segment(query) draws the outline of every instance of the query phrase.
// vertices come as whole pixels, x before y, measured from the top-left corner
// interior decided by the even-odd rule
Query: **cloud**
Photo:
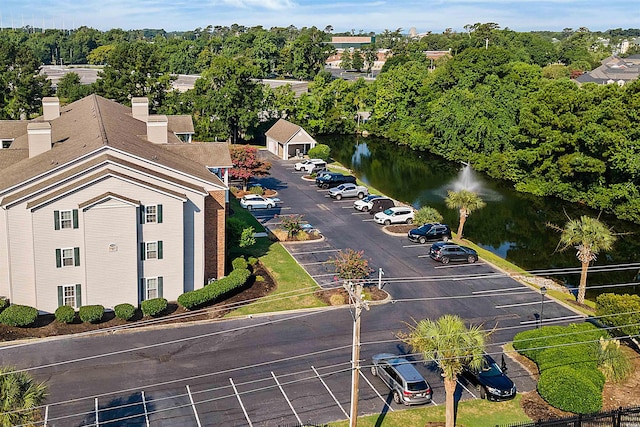
[[[297,6],[295,3],[288,0],[222,0],[222,3],[226,4],[226,5],[242,9],[261,8],[274,10],[278,10],[291,9]]]

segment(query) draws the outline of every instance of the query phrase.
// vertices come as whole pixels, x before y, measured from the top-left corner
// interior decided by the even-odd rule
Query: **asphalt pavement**
[[[350,376],[353,317],[349,306],[233,319],[82,337],[66,337],[27,343],[9,343],[0,348],[3,364],[25,369],[49,385],[47,426],[147,426],[242,426],[280,426],[327,422],[348,418],[351,380]],[[444,404],[444,386],[435,364],[412,354],[397,338],[398,331],[406,331],[411,319],[436,318],[449,313],[458,314],[467,321],[493,331],[488,350],[500,361],[502,344],[511,340],[516,333],[536,326],[543,303],[545,321],[580,321],[581,317],[514,280],[480,259],[478,263],[441,265],[427,257],[429,245],[411,244],[405,237],[387,234],[366,215],[352,209],[353,200],[334,201],[293,168],[294,161],[272,160],[271,176],[260,181],[277,192],[283,204],[274,210],[253,212],[268,227],[278,226],[276,214],[300,214],[324,235],[324,240],[284,246],[322,287],[338,286],[329,260],[341,249],[363,250],[375,272],[370,281],[376,285],[378,268],[384,269],[383,286],[391,300],[362,313],[361,347],[360,414],[384,414],[406,408],[393,402],[386,386],[368,370],[373,355],[384,352],[408,355],[433,388],[433,405]],[[536,388],[528,373],[507,355],[508,373],[521,392]],[[478,398],[478,393],[461,380],[458,391],[462,400]]]

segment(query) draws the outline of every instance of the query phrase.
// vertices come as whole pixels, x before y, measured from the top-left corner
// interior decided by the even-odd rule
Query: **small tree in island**
[[[368,277],[372,270],[369,265],[369,261],[363,257],[364,252],[351,249],[345,249],[344,251],[340,250],[330,262],[335,266],[336,277],[346,281],[360,281]]]
[[[243,183],[243,190],[246,191],[248,182],[251,178],[265,176],[269,175],[269,170],[271,167],[271,163],[262,161],[257,158],[257,148],[247,145],[231,145],[229,148],[233,167],[229,173],[232,178],[241,179]]]

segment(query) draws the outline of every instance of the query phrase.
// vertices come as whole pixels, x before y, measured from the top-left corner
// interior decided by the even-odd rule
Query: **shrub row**
[[[104,307],[101,305],[87,305],[80,307],[78,312],[80,318],[82,322],[96,323],[103,319],[104,311]]]
[[[122,303],[124,304],[119,304],[114,307],[114,312],[116,317],[123,320],[127,321],[133,318],[135,314],[136,308],[132,305],[128,303]]]
[[[146,300],[141,303],[141,310],[144,316],[156,316],[160,314],[167,308],[168,302],[165,298],[156,298],[152,299]]]
[[[546,326],[539,329],[530,330],[519,333],[514,337],[513,345],[516,350],[534,361],[537,365],[541,374],[537,387],[540,394],[548,403],[557,408],[579,414],[586,414],[599,411],[602,406],[602,392],[606,378],[598,368],[599,342],[600,337],[607,336],[605,332],[588,323],[565,326]]]
[[[614,335],[623,336],[631,336],[640,334],[640,296],[627,294],[621,295],[606,293],[598,296],[596,300],[596,314],[600,319],[601,322],[609,326],[617,327],[612,331]]]
[[[65,305],[56,308],[54,315],[57,321],[68,324],[73,322],[75,318],[76,313],[73,307]]]
[[[38,312],[35,308],[28,306],[13,304],[3,310],[0,314],[0,323],[12,326],[24,327],[33,324],[36,320],[38,316]]]
[[[247,268],[248,264],[244,258],[235,258],[232,263],[234,270],[227,276],[219,280],[210,283],[200,289],[184,293],[178,297],[178,303],[185,308],[189,310],[211,302],[223,295],[233,290],[244,286],[252,273]]]

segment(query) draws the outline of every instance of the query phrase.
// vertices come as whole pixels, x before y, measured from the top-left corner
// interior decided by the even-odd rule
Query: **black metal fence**
[[[534,422],[512,424],[501,426],[504,427],[640,427],[640,407],[621,408],[615,410],[587,415],[580,415],[550,420],[541,420]]]

